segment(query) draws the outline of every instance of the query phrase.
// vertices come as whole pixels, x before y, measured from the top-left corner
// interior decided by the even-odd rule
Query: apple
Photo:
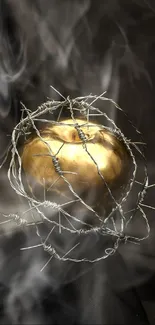
[[[127,148],[122,139],[110,130],[97,124],[80,119],[73,120],[69,119],[67,120],[62,120],[60,124],[50,124],[40,131],[41,137],[37,136],[33,136],[24,144],[21,155],[22,167],[28,181],[29,186],[33,194],[36,184],[40,188],[44,187],[49,194],[55,198],[57,195],[57,202],[61,201],[59,197],[69,197],[70,190],[68,184],[70,183],[74,191],[93,207],[104,206],[105,211],[107,206],[111,206],[113,200],[110,195],[108,188],[112,191],[113,195],[116,199],[120,199],[129,181],[129,176],[131,167],[130,160],[130,155]]]

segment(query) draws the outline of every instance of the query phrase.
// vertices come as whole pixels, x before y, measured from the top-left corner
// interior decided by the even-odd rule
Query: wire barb
[[[149,185],[148,181],[146,161],[143,152],[143,147],[145,143],[141,137],[140,133],[133,125],[121,108],[111,99],[104,97],[105,92],[99,96],[90,95],[85,97],[79,97],[74,99],[66,98],[61,94],[52,86],[50,87],[62,97],[63,101],[49,101],[44,103],[32,112],[21,103],[23,111],[27,114],[25,118],[23,113],[21,120],[12,132],[11,143],[11,158],[8,173],[8,178],[11,186],[17,194],[25,198],[29,205],[29,209],[20,216],[15,214],[3,215],[4,217],[13,222],[20,227],[35,226],[37,235],[40,241],[40,244],[23,248],[23,250],[42,247],[44,251],[48,253],[50,257],[46,264],[41,268],[41,273],[46,267],[53,257],[62,261],[87,262],[93,263],[102,260],[115,253],[121,243],[132,242],[136,244],[148,237],[150,230],[146,215],[142,208],[151,208],[143,203],[147,189],[155,186],[155,184]],[[41,134],[36,125],[37,122],[44,123],[49,123],[52,125],[63,125],[63,122],[59,121],[64,110],[70,113],[73,123],[72,125],[76,130],[85,150],[97,168],[98,174],[106,186],[113,203],[113,207],[105,219],[100,215],[77,194],[65,174],[77,174],[70,171],[63,171],[58,157],[57,156],[64,145],[63,143],[56,154],[53,153],[48,143]],[[87,147],[87,136],[83,131],[81,127],[76,120],[77,113],[81,118],[85,117],[84,125],[91,127],[91,117],[102,117],[112,126],[107,128],[116,134],[128,149],[132,163],[132,175],[125,192],[119,202],[116,201],[101,172],[97,163],[90,153]],[[44,156],[50,156],[58,178],[50,184],[46,190],[45,181],[43,178],[44,190],[42,202],[29,194],[25,188],[22,176],[22,163],[18,148],[19,141],[22,134],[31,133],[32,128],[35,133],[46,146],[50,152]],[[79,242],[68,249],[67,253],[59,255],[52,243],[54,232],[58,236],[63,236],[65,230],[70,235],[79,238],[93,234],[100,236],[111,236],[113,244],[109,247],[103,248],[103,255],[92,259],[79,255],[79,258],[73,256],[75,249],[81,247]],[[124,114],[128,122],[139,136],[139,141],[128,140],[112,119],[102,110],[92,105],[98,100],[106,103],[111,102],[117,110]],[[46,199],[47,193],[54,188],[56,184],[62,178],[73,198],[62,204],[59,204],[54,201]],[[128,228],[134,218],[137,214],[137,211],[145,222],[146,226],[146,235],[137,237],[133,237],[126,234]],[[74,202],[78,202],[87,210],[88,216],[91,212],[99,222],[99,226],[93,226],[75,215]],[[126,204],[132,192],[135,184],[140,187],[137,195],[136,208],[132,208]],[[144,170],[144,178],[141,180],[137,180],[138,165],[136,157],[133,152],[133,148],[143,162]],[[44,241],[40,233],[38,226],[43,223],[47,223],[52,226],[51,230],[45,241]],[[26,215],[33,212],[37,215],[37,222],[32,215],[32,222],[27,222]],[[59,116],[54,120],[42,118],[46,114],[51,114]],[[72,213],[67,212],[67,208],[69,204],[73,206]],[[53,217],[48,217],[48,210]],[[106,127],[101,124],[101,129]]]

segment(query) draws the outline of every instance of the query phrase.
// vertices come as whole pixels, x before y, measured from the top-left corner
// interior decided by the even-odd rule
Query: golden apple
[[[102,128],[98,125],[94,123],[88,123],[81,119],[76,119],[76,126],[72,119],[60,121],[63,124],[50,125],[41,131],[41,138],[36,136],[28,140],[24,145],[21,155],[22,167],[29,180],[29,185],[33,188],[33,184],[39,184],[45,187],[47,192],[58,193],[60,198],[61,194],[67,196],[70,191],[67,182],[69,182],[75,192],[93,206],[103,205],[107,205],[110,198],[109,191],[107,191],[107,185],[115,197],[119,199],[129,180],[130,162],[130,156],[124,143],[113,133],[106,128]]]

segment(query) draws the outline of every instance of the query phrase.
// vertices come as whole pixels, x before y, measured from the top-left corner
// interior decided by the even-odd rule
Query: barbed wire
[[[146,159],[143,151],[144,141],[139,131],[137,130],[121,108],[111,99],[106,98],[104,93],[99,96],[91,95],[84,97],[79,97],[72,99],[63,97],[63,101],[48,101],[40,106],[34,111],[29,110],[21,103],[23,112],[21,120],[15,127],[12,133],[11,142],[11,156],[8,171],[8,178],[11,186],[14,191],[28,201],[29,209],[19,215],[15,213],[9,214],[2,214],[5,220],[0,225],[6,222],[13,222],[19,227],[24,228],[30,226],[35,226],[37,236],[40,242],[38,245],[21,248],[24,250],[40,247],[50,255],[50,259],[42,269],[43,271],[53,257],[61,261],[84,262],[94,263],[104,259],[116,252],[120,244],[130,242],[137,244],[148,237],[150,232],[150,228],[148,220],[144,210],[148,206],[143,203],[148,188],[155,185],[149,185],[148,179]],[[86,202],[80,194],[78,194],[74,187],[68,179],[68,175],[77,175],[79,171],[66,171],[61,168],[59,156],[64,145],[65,145],[65,140],[55,154],[41,129],[37,126],[37,122],[43,125],[58,126],[66,126],[66,121],[60,120],[62,115],[65,116],[65,111],[70,117],[72,123],[67,122],[67,125],[75,129],[85,152],[93,163],[101,180],[105,187],[112,201],[112,206],[110,212],[104,218],[95,208]],[[115,198],[99,167],[97,162],[89,150],[88,143],[88,138],[83,129],[87,125],[90,129],[95,126],[91,119],[97,118],[101,119],[102,117],[107,121],[108,125],[96,124],[101,131],[107,130],[120,139],[129,154],[132,172],[128,181],[119,200]],[[54,188],[54,184],[59,180],[63,181],[73,198],[64,203],[57,203],[52,200],[52,196],[47,201],[46,196],[46,189],[44,186],[44,200],[42,201],[35,197],[33,191],[30,192],[24,182],[22,161],[20,149],[22,137],[24,143],[34,134],[44,144],[49,152],[44,154],[38,152],[35,156],[50,157],[54,168],[58,178],[48,187],[48,191]],[[96,234],[101,237],[107,236],[112,238],[111,247],[103,247],[102,255],[92,259],[86,256],[80,257],[77,252],[75,257],[71,255],[80,245],[80,237]],[[139,137],[138,141],[127,139],[121,130],[111,118],[102,110],[94,106],[97,101],[111,104],[126,117],[126,120]],[[56,232],[58,236],[62,236],[62,231],[67,232],[78,239],[78,243],[74,245],[64,254],[60,255],[49,239]],[[145,222],[145,235],[135,237],[128,233],[129,226],[137,215]],[[78,203],[85,209],[86,216],[92,214],[97,223],[95,226],[90,223],[83,220],[79,217],[74,214],[74,205]],[[41,234],[40,225],[45,223],[52,227],[44,241]],[[135,206],[131,210],[129,202],[132,198],[135,184],[140,186],[137,192]],[[143,175],[141,180],[137,180],[139,169],[138,159],[141,159],[141,167],[143,170]],[[66,223],[62,224],[62,216]],[[49,217],[49,209],[51,217]],[[30,221],[30,213],[32,217]]]

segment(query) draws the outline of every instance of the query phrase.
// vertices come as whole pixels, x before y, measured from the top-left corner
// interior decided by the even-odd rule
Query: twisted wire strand
[[[36,232],[40,239],[43,249],[50,254],[50,259],[54,257],[63,261],[86,262],[94,263],[103,259],[115,253],[121,243],[131,242],[138,243],[147,238],[150,232],[150,228],[147,217],[143,209],[142,203],[145,198],[146,192],[149,187],[146,159],[142,149],[141,151],[137,144],[128,140],[112,119],[104,112],[98,108],[94,107],[94,103],[98,100],[111,102],[114,106],[126,116],[126,113],[111,99],[104,97],[105,93],[99,96],[90,95],[85,97],[78,97],[72,100],[68,97],[62,101],[48,101],[39,106],[35,111],[31,112],[22,104],[22,107],[27,116],[21,119],[12,132],[11,143],[11,158],[8,173],[8,178],[11,186],[17,194],[25,198],[29,203],[30,208],[20,216],[17,214],[10,214],[6,217],[15,223],[20,227],[26,227],[32,225],[36,225]],[[63,108],[69,111],[73,122],[72,126],[76,129],[79,137],[83,144],[84,149],[90,157],[96,166],[99,176],[103,181],[107,188],[115,205],[104,221],[100,215],[77,194],[70,183],[65,176],[65,172],[61,169],[61,165],[57,156],[58,152],[54,155],[47,141],[42,137],[40,132],[37,128],[35,122],[48,123],[55,125],[67,125],[59,120]],[[55,202],[45,200],[41,202],[28,194],[24,186],[22,178],[22,164],[20,155],[18,151],[18,145],[21,134],[28,134],[31,127],[36,134],[47,147],[54,167],[56,172],[63,180],[67,185],[74,197],[74,201],[78,201],[87,209],[88,213],[91,211],[100,222],[99,226],[93,226],[79,219],[65,210],[64,206]],[[123,142],[129,152],[133,167],[132,174],[124,194],[119,202],[116,201],[102,174],[95,160],[89,152],[87,145],[87,137],[81,127],[87,125],[91,126],[90,116],[102,116],[111,124],[111,128],[100,125],[101,129],[107,128],[116,134]],[[103,255],[91,260],[86,257],[77,259],[70,256],[70,252],[74,251],[75,247],[71,248],[65,255],[60,256],[55,249],[50,243],[44,242],[39,232],[38,223],[43,223],[47,222],[57,228],[61,226],[63,231],[67,231],[74,235],[83,236],[93,233],[103,236],[112,236],[114,243],[111,247],[103,249]],[[144,178],[140,183],[142,188],[137,195],[136,205],[134,209],[127,211],[124,210],[124,204],[132,192],[133,186],[136,181],[138,166],[136,158],[132,150],[133,146],[140,156],[144,165]],[[136,215],[138,210],[146,225],[146,236],[136,237],[129,236],[125,232],[131,221]],[[69,226],[60,225],[58,221],[48,218],[42,210],[42,208],[49,208],[56,213],[61,214],[66,218]],[[40,218],[39,222],[33,220],[29,223],[23,215],[34,210]],[[58,111],[58,120],[49,120],[41,117],[47,113],[52,114]],[[113,216],[117,210],[119,213],[121,227],[118,232]],[[79,113],[88,120],[81,125],[76,122],[75,113]],[[128,118],[128,121],[140,137],[140,143],[142,143],[141,135]],[[74,221],[82,227],[77,229],[72,223]],[[108,224],[112,219],[113,229]],[[62,147],[58,150],[61,151]],[[87,102],[91,100],[91,103]]]

